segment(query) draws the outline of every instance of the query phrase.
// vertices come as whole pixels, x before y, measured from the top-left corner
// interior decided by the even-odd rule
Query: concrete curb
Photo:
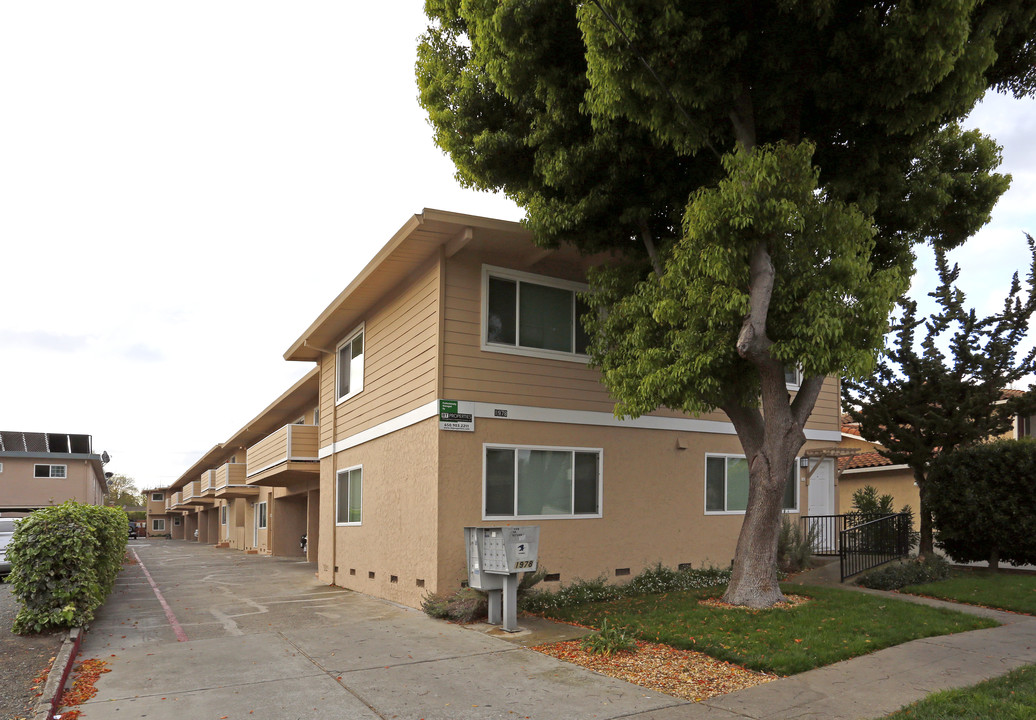
[[[62,693],[81,645],[85,632],[83,628],[72,628],[64,640],[52,665],[43,690],[38,700],[33,720],[51,720],[61,698]]]

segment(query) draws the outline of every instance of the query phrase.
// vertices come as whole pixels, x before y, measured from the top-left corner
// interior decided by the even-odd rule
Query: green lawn
[[[1018,669],[1007,675],[967,688],[939,692],[886,717],[895,720],[1030,720],[1036,715],[1036,665],[1029,665]]]
[[[757,670],[786,675],[804,671],[916,639],[996,626],[996,622],[973,616],[850,591],[817,587],[785,586],[783,592],[809,596],[812,601],[796,608],[755,611],[700,606],[699,599],[721,596],[723,587],[665,593],[552,609],[549,616],[597,628],[605,618],[614,627],[628,627],[642,639],[698,651]]]
[[[957,570],[949,580],[904,587],[901,592],[932,597],[936,598],[1036,615],[1036,574],[1008,573],[991,573],[987,570]]]

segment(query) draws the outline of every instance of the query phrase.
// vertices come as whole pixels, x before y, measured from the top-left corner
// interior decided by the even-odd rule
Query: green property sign
[[[474,402],[439,399],[439,430],[474,432]]]

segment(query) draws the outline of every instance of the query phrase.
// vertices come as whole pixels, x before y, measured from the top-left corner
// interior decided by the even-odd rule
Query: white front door
[[[836,514],[834,484],[834,460],[829,458],[818,461],[820,465],[815,468],[808,484],[808,515],[813,516]],[[816,463],[816,460],[811,460],[811,465]]]

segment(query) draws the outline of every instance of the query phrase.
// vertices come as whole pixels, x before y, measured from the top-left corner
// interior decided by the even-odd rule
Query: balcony
[[[202,473],[200,480],[200,495],[205,496],[212,497],[215,490],[215,482],[216,470],[209,470]]]
[[[259,491],[257,487],[249,486],[245,481],[246,467],[245,463],[226,463],[214,471],[213,485],[216,498],[228,498],[257,496]]]
[[[201,489],[201,480],[197,480],[184,485],[183,496],[183,503],[185,504],[206,506],[214,503],[214,497],[210,496],[203,496]]]
[[[315,484],[319,481],[318,426],[290,424],[279,429],[247,450],[246,482],[253,486],[297,487],[311,482]]]
[[[170,494],[167,501],[167,510],[182,509],[183,505],[183,491],[177,491],[177,492]]]

